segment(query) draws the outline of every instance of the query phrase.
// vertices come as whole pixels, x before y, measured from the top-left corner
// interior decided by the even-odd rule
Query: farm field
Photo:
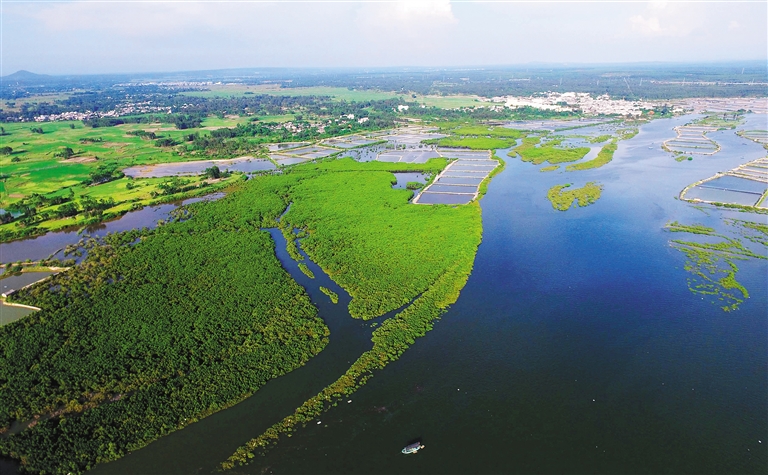
[[[466,95],[453,95],[441,96],[417,94],[415,98],[407,94],[386,91],[368,90],[351,90],[347,88],[319,86],[312,87],[284,88],[272,85],[212,85],[205,91],[183,92],[184,95],[199,97],[225,97],[245,95],[246,93],[257,94],[267,94],[281,96],[329,96],[340,101],[363,101],[389,99],[401,97],[417,102],[425,104],[429,107],[449,108],[468,107],[483,107],[486,103],[480,101],[478,96]]]

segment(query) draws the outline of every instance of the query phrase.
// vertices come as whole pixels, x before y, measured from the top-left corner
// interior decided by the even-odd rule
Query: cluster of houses
[[[547,92],[526,97],[512,96],[502,96],[491,98],[490,102],[502,104],[506,107],[512,108],[531,107],[543,110],[562,111],[574,111],[578,110],[585,114],[593,115],[612,114],[610,115],[638,116],[642,114],[643,110],[649,110],[655,107],[653,103],[645,101],[630,101],[618,99],[611,99],[609,94],[593,97],[588,93],[567,92],[563,93],[553,92]]]

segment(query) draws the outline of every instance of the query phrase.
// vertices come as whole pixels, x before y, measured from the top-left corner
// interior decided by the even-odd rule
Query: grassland
[[[612,135],[598,135],[600,136],[588,137],[586,138],[587,142],[595,144],[596,143],[601,143],[610,140],[612,137]]]
[[[693,122],[695,125],[716,127],[720,130],[731,129],[736,128],[743,120],[743,114],[733,113],[719,113],[708,115]]]
[[[49,93],[37,94],[27,97],[10,100],[3,102],[3,109],[8,111],[19,112],[24,105],[30,106],[42,103],[54,103],[58,101],[67,99],[77,92],[85,92],[82,90],[76,90],[76,91],[57,93]]]
[[[594,203],[600,198],[603,186],[594,182],[588,182],[585,186],[580,188],[570,189],[571,184],[557,185],[553,187],[548,191],[547,196],[551,203],[554,209],[561,211],[567,211],[576,200],[580,207],[585,207]]]
[[[89,177],[90,173],[102,166],[114,165],[122,168],[139,164],[178,161],[184,160],[169,148],[155,147],[152,142],[127,134],[131,131],[161,129],[160,135],[181,139],[185,131],[172,130],[167,124],[135,124],[104,128],[89,128],[78,122],[51,122],[38,125],[44,130],[44,134],[31,133],[29,124],[22,123],[2,124],[8,134],[4,136],[2,142],[13,149],[13,154],[0,157],[0,167],[2,171],[5,191],[0,197],[0,207],[5,207],[14,202],[33,193],[51,193],[80,183]],[[73,149],[75,155],[68,160],[55,156],[67,147]]]

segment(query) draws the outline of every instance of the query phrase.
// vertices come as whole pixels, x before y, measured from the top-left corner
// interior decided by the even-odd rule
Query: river
[[[760,144],[730,136],[732,130],[710,135],[724,147],[714,156],[679,162],[659,148],[663,140],[674,137],[673,127],[688,122],[691,116],[651,121],[633,139],[621,142],[612,162],[598,170],[541,173],[537,166],[504,156],[508,166],[493,179],[482,202],[483,233],[473,272],[459,298],[433,330],[351,396],[352,403],[339,405],[322,416],[322,424],[301,428],[238,473],[763,473],[768,463],[768,318],[768,260],[739,261],[738,279],[751,294],[736,311],[728,313],[687,288],[686,256],[670,246],[666,223],[703,224],[732,235],[722,218],[746,219],[766,224],[766,215],[696,207],[675,198],[687,184],[766,154]],[[309,293],[332,332],[328,347],[305,366],[268,384],[244,402],[176,432],[116,462],[99,465],[93,474],[210,473],[241,444],[256,436],[331,381],[368,346],[369,324],[350,319],[344,307],[349,297],[312,263],[307,263],[318,278],[311,282],[286,255],[281,234],[273,232],[280,261]],[[554,211],[545,194],[554,184],[582,185],[589,180],[604,184],[603,196],[591,207]],[[400,448],[418,437],[426,447],[416,455],[401,455]],[[340,294],[336,307],[317,289],[322,284]]]

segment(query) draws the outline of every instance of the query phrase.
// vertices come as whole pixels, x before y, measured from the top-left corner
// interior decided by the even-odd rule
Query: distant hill
[[[51,76],[47,75],[33,73],[25,70],[20,70],[16,72],[9,75],[3,76],[1,79],[5,81],[19,81],[42,80],[46,80],[51,78]]]

